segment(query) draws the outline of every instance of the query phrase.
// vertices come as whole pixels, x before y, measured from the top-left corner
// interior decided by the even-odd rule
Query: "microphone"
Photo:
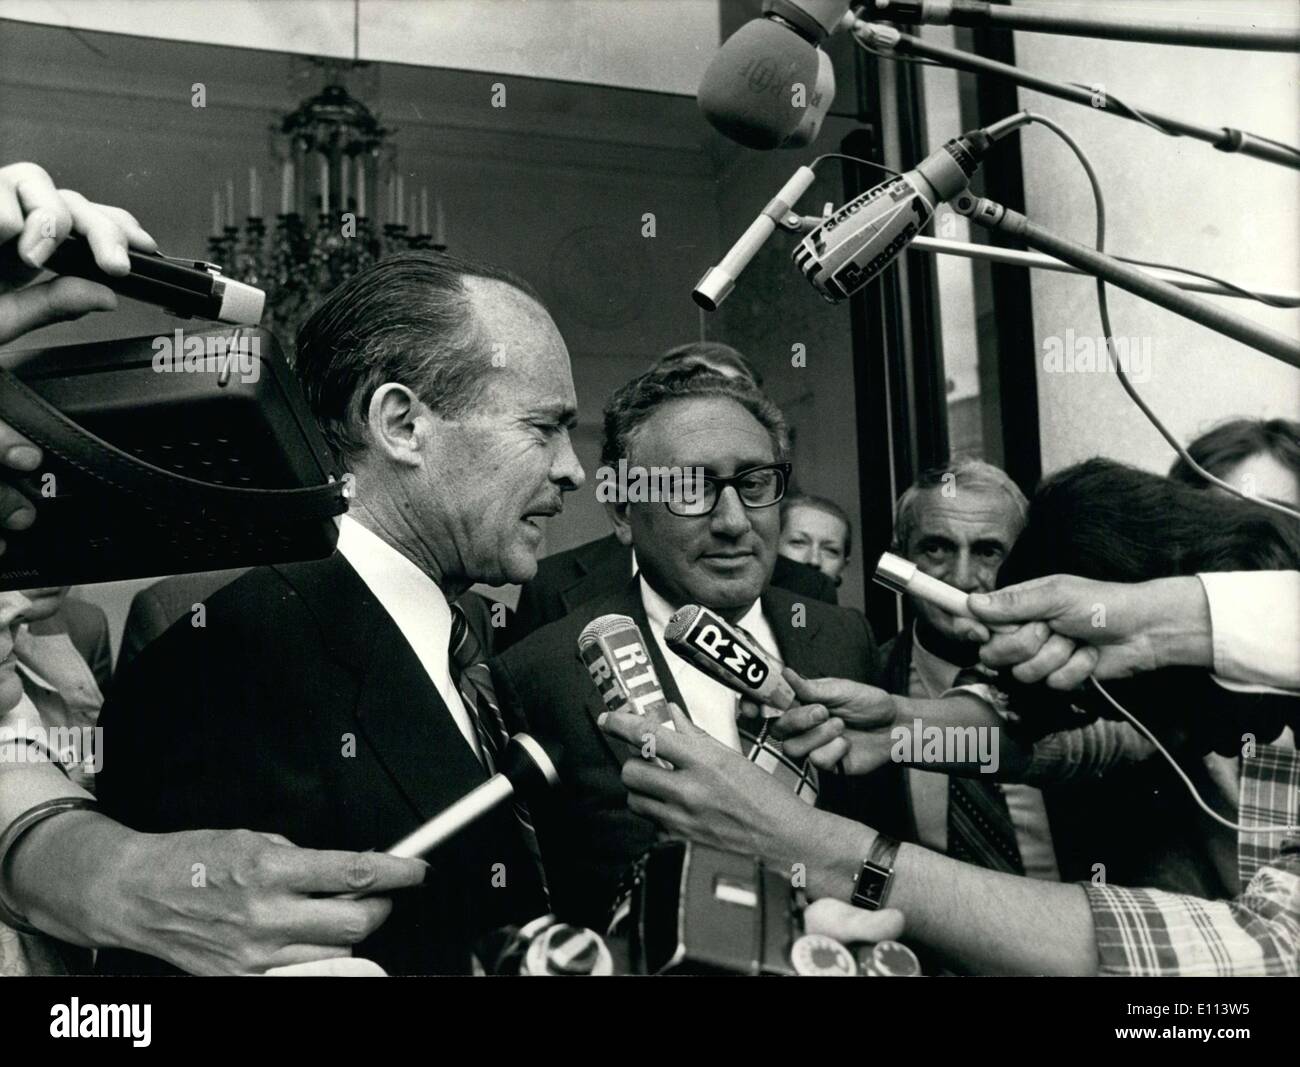
[[[80,277],[106,286],[121,295],[157,306],[184,317],[198,317],[236,325],[257,325],[262,320],[266,293],[255,287],[224,277],[215,265],[189,260],[179,260],[157,254],[128,250],[131,271],[123,276],[108,275],[98,267],[88,242],[75,234],[60,244],[45,262],[45,269],[57,274]]]
[[[815,180],[815,174],[808,166],[801,166],[766,206],[717,265],[709,268],[693,290],[692,299],[706,311],[715,311],[734,288],[737,278],[775,230],[777,223],[791,213],[793,204],[809,189]]]
[[[848,202],[818,225],[796,247],[793,258],[796,265],[819,293],[831,303],[841,302],[879,275],[927,224],[937,205],[964,190],[982,157],[994,140],[1010,129],[999,122],[996,137],[991,130],[975,130],[947,142],[909,172],[894,176]]]
[[[790,149],[808,146],[817,137],[833,101],[836,85],[832,61],[824,51],[818,50],[819,71],[814,90],[803,110],[803,118],[792,134],[778,145],[778,149]]]
[[[578,643],[579,654],[600,694],[605,707],[611,710],[626,710],[669,728],[674,728],[665,695],[656,674],[639,627],[631,617],[618,614],[606,614],[595,619],[582,630]],[[638,758],[643,754],[635,745],[626,745]],[[667,763],[656,758],[656,762],[667,768]]]
[[[706,70],[697,95],[697,103],[707,120],[723,135],[747,147],[757,149],[799,146],[794,142],[787,144],[805,122],[805,114],[816,94],[826,90],[823,117],[834,94],[834,77],[828,59],[823,65],[819,45],[848,19],[848,0],[766,0],[762,16],[743,25],[722,45]]]
[[[785,711],[795,703],[794,691],[782,675],[780,666],[728,622],[710,610],[697,604],[687,604],[674,613],[665,629],[665,642],[671,650],[710,677],[764,707]]]
[[[916,564],[892,553],[884,552],[878,562],[873,578],[878,583],[894,592],[917,597],[934,605],[953,616],[971,619],[976,618],[967,605],[968,594],[919,570]]]
[[[524,798],[542,793],[558,784],[559,776],[554,763],[544,748],[528,733],[518,733],[510,738],[497,763],[498,769],[494,775],[388,849],[387,854],[407,858],[420,857],[432,851],[501,803],[516,794]]]

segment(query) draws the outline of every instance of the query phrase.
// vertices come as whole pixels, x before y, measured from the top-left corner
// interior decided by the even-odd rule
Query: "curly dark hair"
[[[612,466],[627,456],[631,440],[640,426],[665,404],[679,400],[720,397],[732,400],[744,407],[767,431],[772,441],[776,461],[785,461],[789,450],[787,423],[779,408],[755,386],[745,380],[724,376],[703,364],[651,369],[620,387],[611,397],[604,410],[604,430],[601,458],[604,465]]]

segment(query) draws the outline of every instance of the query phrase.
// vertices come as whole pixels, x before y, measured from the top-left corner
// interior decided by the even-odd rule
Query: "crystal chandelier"
[[[409,249],[444,249],[442,203],[434,200],[435,224],[431,231],[427,186],[407,199],[404,174],[398,170],[389,130],[344,86],[345,73],[367,65],[357,61],[311,60],[314,67],[325,71],[324,87],[271,127],[272,151],[279,177],[279,210],[269,227],[263,213],[263,191],[259,167],[249,169],[248,214],[242,227],[236,226],[234,180],[226,179],[224,199],[220,190],[213,191],[213,228],[208,243],[209,256],[228,276],[263,289],[268,296],[262,324],[276,334],[290,359],[297,330],[324,295],[365,267],[388,254]]]

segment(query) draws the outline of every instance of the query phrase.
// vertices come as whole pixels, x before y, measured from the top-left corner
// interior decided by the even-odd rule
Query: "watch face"
[[[803,976],[856,976],[858,972],[857,964],[852,955],[842,944],[827,935],[817,934],[805,934],[795,941],[791,950],[791,962],[796,974]]]
[[[855,906],[868,909],[875,909],[881,906],[883,895],[892,871],[886,868],[882,868],[868,861],[863,864],[851,902]]]

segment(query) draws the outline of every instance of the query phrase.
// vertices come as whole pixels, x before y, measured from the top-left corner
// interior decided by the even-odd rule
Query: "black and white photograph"
[[[398,1029],[475,1025],[453,1003],[529,1004],[546,1027],[604,988],[657,1014],[743,976],[1003,979],[917,986],[768,986],[779,1031],[832,1003],[843,1040],[871,1024],[945,1031],[1003,1015],[1013,1033],[1032,996],[1074,1001],[1066,1042],[1242,1044],[1292,1027],[1281,997],[1244,977],[1300,977],[1300,2],[1278,0],[0,0],[0,976],[20,979],[4,1045],[193,1049],[198,1018],[214,1048],[253,1048],[212,1013],[329,1018],[338,1006],[402,1005]],[[468,978],[605,977],[587,996]],[[709,985],[620,984],[618,980],[688,976]]]

